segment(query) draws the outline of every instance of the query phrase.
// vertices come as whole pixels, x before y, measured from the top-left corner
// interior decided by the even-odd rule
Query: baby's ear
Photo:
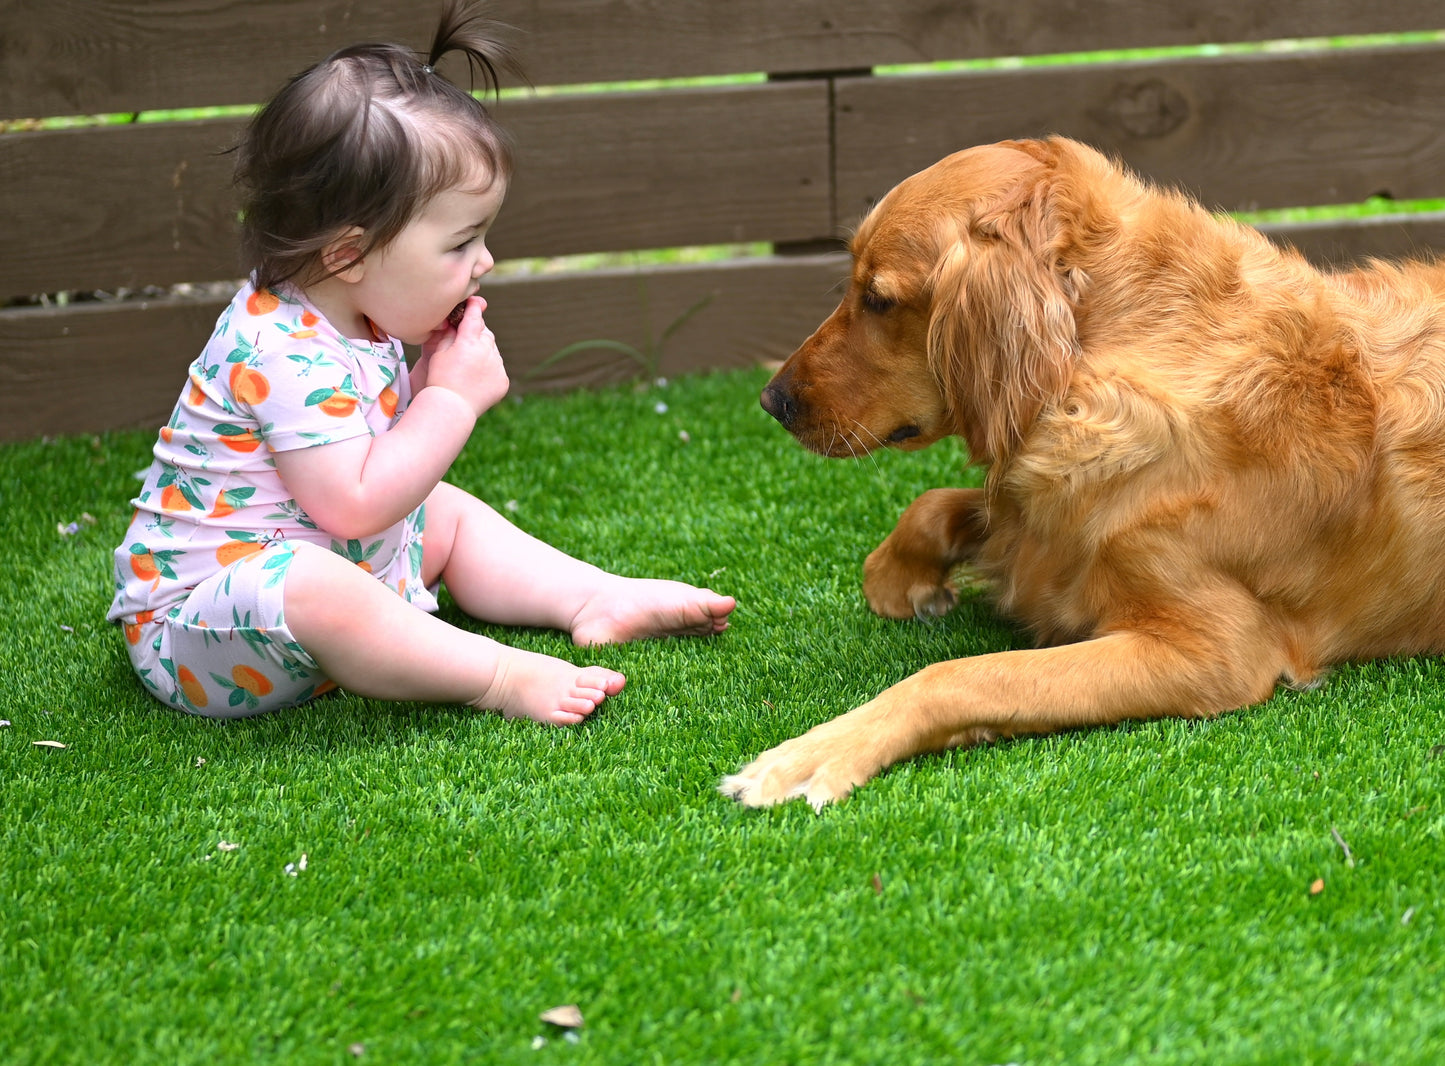
[[[361,240],[365,231],[354,225],[336,237],[323,248],[321,256],[323,269],[326,276],[336,277],[344,281],[357,282],[362,279],[365,269],[365,261],[362,255]]]

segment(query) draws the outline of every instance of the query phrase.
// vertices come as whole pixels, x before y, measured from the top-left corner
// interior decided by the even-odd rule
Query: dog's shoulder
[[[1021,447],[1009,462],[1008,483],[1024,493],[1077,491],[1118,480],[1159,462],[1188,443],[1191,418],[1188,410],[1190,398],[1174,383],[1160,380],[1143,366],[1116,363],[1097,369],[1076,371],[1061,398],[1040,412]]]

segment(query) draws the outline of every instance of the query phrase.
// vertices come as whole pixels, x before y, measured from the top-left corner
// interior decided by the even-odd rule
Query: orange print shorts
[[[321,673],[315,661],[295,640],[284,622],[284,579],[294,555],[294,544],[280,540],[231,564],[199,584],[186,598],[163,611],[148,612],[121,620],[131,663],[148,690],[160,701],[196,714],[217,718],[244,717],[299,704],[336,686]]]

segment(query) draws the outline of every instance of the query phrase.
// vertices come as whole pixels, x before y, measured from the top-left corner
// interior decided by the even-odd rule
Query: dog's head
[[[1009,453],[1043,405],[1063,394],[1077,349],[1076,311],[1086,279],[1069,254],[1087,206],[1087,172],[1106,172],[1110,165],[1090,149],[1058,139],[1042,142],[1008,142],[958,152],[899,184],[864,219],[851,242],[852,268],[847,291],[837,309],[785,363],[761,395],[762,406],[810,450],[836,457],[861,454],[880,446],[922,448],[954,433],[965,438],[975,461],[991,462]]]

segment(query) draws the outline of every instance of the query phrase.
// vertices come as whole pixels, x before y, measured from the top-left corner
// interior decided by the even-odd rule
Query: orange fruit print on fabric
[[[356,395],[345,392],[338,387],[327,390],[318,390],[310,395],[307,401],[308,405],[318,406],[321,411],[332,417],[343,418],[350,416],[358,407],[360,400]]]
[[[238,402],[249,405],[263,403],[270,393],[270,383],[262,373],[249,366],[244,362],[235,362],[229,376],[229,383],[232,394]]]
[[[274,687],[271,681],[263,674],[251,667],[243,665],[238,665],[233,668],[232,677],[236,685],[256,697],[261,697],[270,693]]]
[[[192,705],[199,708],[204,708],[208,703],[208,698],[205,691],[195,674],[185,666],[178,666],[176,673],[177,682],[182,692]]]
[[[192,505],[179,485],[173,483],[164,487],[162,491],[161,502],[162,509],[167,512],[182,512],[192,510]]]
[[[269,290],[253,291],[248,297],[245,304],[248,314],[255,316],[262,316],[273,312],[280,304],[279,298]]]
[[[259,446],[261,442],[255,435],[252,429],[229,424],[219,424],[212,428],[226,447],[234,451],[244,453],[254,452]]]
[[[259,539],[231,539],[222,544],[215,552],[217,561],[223,567],[263,550],[265,542]]]
[[[138,643],[141,638],[143,626],[154,618],[154,611],[147,610],[137,614],[134,623],[123,623],[123,630],[128,643],[134,645]]]

